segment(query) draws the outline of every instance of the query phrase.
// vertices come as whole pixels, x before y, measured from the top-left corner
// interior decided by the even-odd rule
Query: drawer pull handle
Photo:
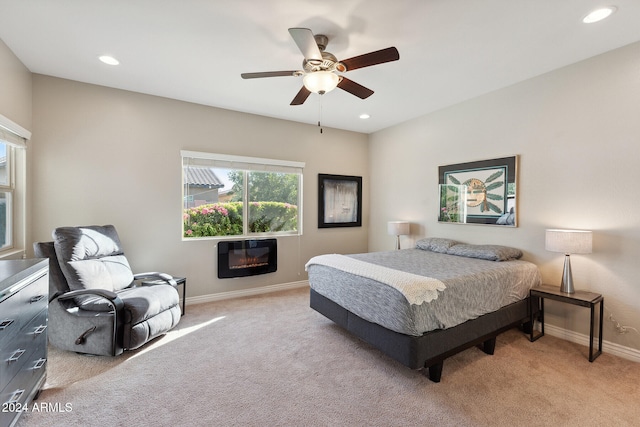
[[[16,361],[24,354],[26,350],[19,349],[14,352],[7,361],[7,362],[11,363]]]
[[[35,303],[43,299],[44,297],[44,295],[39,295],[31,297],[30,302],[31,303]]]
[[[33,369],[36,370],[41,369],[45,364],[47,360],[46,358],[42,358],[38,360],[37,360],[35,364]]]
[[[1,322],[0,323],[0,331],[4,330],[5,329],[13,323],[15,321],[12,319],[10,320],[5,320]]]
[[[18,389],[12,394],[10,399],[6,402],[7,404],[19,402],[20,398],[25,391],[24,389]]]
[[[46,330],[47,326],[48,325],[39,325],[34,331],[34,335],[36,335],[36,336],[43,333]]]

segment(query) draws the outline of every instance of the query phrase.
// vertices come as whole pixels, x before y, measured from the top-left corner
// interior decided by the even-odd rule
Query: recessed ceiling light
[[[370,115],[365,113],[364,113],[360,115],[359,118],[364,119],[369,119],[370,117]]]
[[[593,11],[583,18],[583,23],[594,23],[602,20],[608,17],[618,9],[614,6],[607,6],[609,7],[604,7]]]
[[[111,56],[105,55],[103,55],[99,57],[100,61],[101,61],[106,64],[111,65],[118,65],[119,63],[119,61]]]

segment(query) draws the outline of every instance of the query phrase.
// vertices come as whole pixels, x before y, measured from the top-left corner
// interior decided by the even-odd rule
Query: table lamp
[[[400,250],[400,235],[410,235],[410,223],[407,221],[388,221],[388,235],[396,235],[396,250]]]
[[[576,230],[547,229],[545,236],[545,249],[554,252],[560,252],[565,254],[564,268],[560,291],[566,293],[570,294],[575,292],[572,276],[570,261],[570,254],[583,254],[592,252],[592,231]]]

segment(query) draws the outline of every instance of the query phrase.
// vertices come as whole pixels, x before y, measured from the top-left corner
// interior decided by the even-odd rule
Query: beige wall
[[[32,74],[0,39],[0,114],[26,129],[32,132]],[[32,220],[31,212],[29,208],[31,201],[31,178],[30,171],[32,167],[31,143],[27,142],[27,149],[23,152],[16,153],[17,160],[23,156],[27,167],[26,174],[16,173],[16,182],[24,182],[26,193],[15,192],[14,206],[23,206],[27,209],[24,220],[27,226],[23,227],[21,215],[16,216],[16,227],[24,228],[24,232],[14,236],[14,249],[24,249],[25,240],[29,246],[31,241],[31,229],[30,225]],[[24,253],[8,251],[12,254],[4,254],[8,258],[20,258]]]
[[[393,238],[385,233],[387,221],[401,219],[412,221],[412,235],[402,241],[406,246],[422,236],[450,237],[473,243],[505,244],[524,249],[526,259],[539,264],[545,282],[559,285],[564,255],[544,251],[545,228],[568,228],[594,230],[593,254],[571,256],[575,288],[602,293],[605,298],[605,317],[611,313],[621,323],[640,329],[640,283],[638,279],[638,260],[640,256],[640,205],[635,184],[640,181],[640,42],[594,58],[373,134],[370,139],[371,194],[369,251],[393,248]],[[444,224],[437,223],[438,201],[438,166],[519,154],[519,228]],[[588,335],[588,310],[549,301],[546,320],[551,324]],[[605,321],[605,340],[640,350],[640,334],[617,335],[610,321]]]
[[[58,226],[113,223],[117,228],[134,271],[161,270],[188,278],[188,297],[307,280],[304,265],[312,255],[329,252],[362,252],[367,250],[368,216],[362,228],[319,230],[317,226],[317,173],[347,174],[363,176],[365,184],[363,210],[368,213],[368,148],[366,135],[329,129],[320,134],[317,127],[214,108],[34,74],[33,201],[33,217],[34,240],[48,239],[52,229]],[[181,241],[181,149],[305,162],[303,237],[279,237],[278,272],[271,274],[239,279],[217,280],[216,241]]]
[[[0,113],[19,125],[28,130],[32,130],[32,91],[31,74],[28,70],[5,44],[0,39]]]

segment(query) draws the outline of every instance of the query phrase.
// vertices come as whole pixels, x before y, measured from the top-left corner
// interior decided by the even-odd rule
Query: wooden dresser
[[[0,427],[14,426],[22,412],[30,410],[29,405],[43,387],[46,377],[47,352],[48,290],[48,260],[38,259],[27,259],[23,260],[0,260],[0,405]]]

